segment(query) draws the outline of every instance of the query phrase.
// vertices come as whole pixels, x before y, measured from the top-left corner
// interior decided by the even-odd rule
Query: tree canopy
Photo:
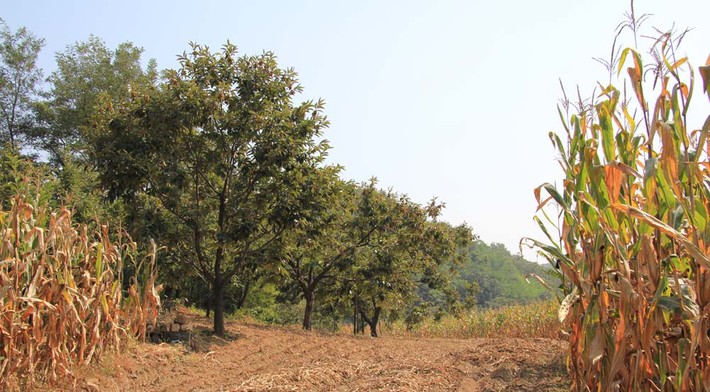
[[[188,233],[192,254],[188,261],[212,287],[215,315],[215,333],[224,334],[223,298],[226,285],[253,258],[261,255],[303,215],[308,178],[316,174],[329,146],[325,141],[315,141],[328,124],[322,113],[323,101],[294,104],[293,97],[302,90],[293,70],[280,69],[273,54],[237,57],[237,48],[229,43],[219,53],[213,53],[206,46],[192,45],[192,51],[180,57],[181,69],[165,71],[163,84],[132,93],[130,100],[115,105],[107,99],[92,136],[92,156],[104,185],[114,197],[144,192],[158,200],[161,207],[175,216]]]
[[[70,45],[62,52],[56,54],[57,69],[48,77],[49,89],[46,94],[47,98],[37,103],[36,108],[37,123],[31,132],[36,147],[45,151],[53,161],[59,164],[66,164],[67,154],[77,156],[86,162],[87,148],[87,134],[94,125],[92,121],[101,98],[117,103],[127,100],[131,97],[131,91],[153,85],[157,78],[156,64],[154,60],[149,60],[145,68],[142,63],[142,49],[128,42],[119,44],[113,51],[99,37],[91,36],[87,40]]]

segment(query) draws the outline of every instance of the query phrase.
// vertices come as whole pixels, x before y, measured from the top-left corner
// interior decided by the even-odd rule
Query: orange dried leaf
[[[605,165],[605,182],[607,190],[611,203],[615,203],[618,201],[622,184],[623,178],[623,174],[621,170],[615,165]]]

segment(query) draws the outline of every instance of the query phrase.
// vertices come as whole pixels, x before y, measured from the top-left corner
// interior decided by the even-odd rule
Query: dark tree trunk
[[[210,315],[212,310],[214,306],[214,302],[213,298],[214,294],[212,293],[210,293],[210,295],[206,301],[204,302],[203,303],[205,307],[206,311],[206,318],[210,318]]]
[[[358,330],[358,303],[356,299],[353,302],[353,334],[357,336]]]
[[[242,309],[247,298],[251,287],[252,281],[250,278],[245,284],[238,300],[236,308],[238,309]]]
[[[365,328],[366,323],[362,317],[360,316],[358,319],[357,329],[357,333],[362,334],[364,334]]]
[[[214,333],[218,336],[225,337],[224,316],[224,300],[225,286],[230,282],[230,277],[224,275],[222,267],[225,252],[224,245],[221,241],[217,247],[215,256],[214,273],[213,297],[214,305]],[[225,179],[220,197],[219,204],[218,224],[220,232],[224,231],[226,212],[226,196],[228,181]]]
[[[359,309],[362,320],[368,325],[370,329],[370,333],[372,337],[378,337],[377,330],[377,326],[381,312],[381,307],[376,306],[374,309],[374,314],[372,318],[371,318],[366,314],[365,310],[361,308]],[[364,331],[364,325],[363,328]]]
[[[377,307],[376,306],[374,315],[372,319],[372,323],[368,326],[370,326],[371,336],[374,337],[378,337],[377,331],[377,327],[379,320],[379,319],[381,312],[381,307]]]
[[[213,300],[214,304],[214,333],[218,336],[222,337],[225,335],[224,318],[224,296],[225,282],[221,281],[216,281],[214,285],[214,296]]]
[[[312,330],[311,319],[313,309],[313,305],[315,300],[315,292],[311,290],[312,291],[305,291],[304,296],[306,301],[305,312],[304,310],[303,329],[306,330]]]

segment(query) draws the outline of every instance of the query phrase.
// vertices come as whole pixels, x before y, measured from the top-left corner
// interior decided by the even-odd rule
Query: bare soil
[[[239,322],[227,322],[228,339],[211,336],[207,319],[193,316],[196,330],[191,347],[184,344],[135,344],[126,353],[106,355],[100,363],[77,373],[77,378],[55,390],[102,391],[230,391],[536,391],[565,391],[569,389],[564,361],[564,342],[550,339],[410,339],[390,337],[373,338],[340,334],[328,334]]]

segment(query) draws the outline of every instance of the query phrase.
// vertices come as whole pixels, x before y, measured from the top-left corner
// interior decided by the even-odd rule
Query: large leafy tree
[[[67,164],[67,159],[78,157],[84,160],[86,156],[86,134],[91,125],[100,96],[109,97],[115,104],[129,99],[132,91],[155,83],[157,76],[155,60],[150,60],[144,68],[141,57],[144,50],[128,42],[119,44],[115,49],[111,49],[98,37],[90,36],[88,40],[70,45],[62,52],[56,54],[57,69],[51,74],[48,80],[50,87],[47,93],[47,99],[36,106],[36,112],[39,123],[32,131],[34,144],[48,153],[53,162],[61,166]]]
[[[180,56],[180,69],[166,71],[162,85],[134,92],[126,102],[119,105],[107,100],[98,118],[92,141],[93,160],[101,174],[102,181],[112,195],[129,197],[141,192],[157,200],[161,208],[176,218],[189,242],[190,255],[185,259],[211,287],[214,309],[214,330],[217,335],[224,335],[224,293],[228,284],[255,260],[262,260],[279,238],[303,216],[308,199],[307,180],[316,174],[328,148],[326,141],[316,141],[328,123],[322,113],[322,101],[294,104],[294,97],[302,91],[294,71],[279,68],[273,53],[238,57],[236,47],[227,43],[220,52],[213,53],[207,47],[193,44],[191,52]]]
[[[44,40],[36,37],[23,26],[13,33],[1,18],[0,20],[0,142],[10,144],[11,148],[15,149],[20,147],[21,141],[31,125],[33,118],[31,111],[32,102],[36,97],[42,76],[41,70],[37,65],[38,55],[44,44]]]

